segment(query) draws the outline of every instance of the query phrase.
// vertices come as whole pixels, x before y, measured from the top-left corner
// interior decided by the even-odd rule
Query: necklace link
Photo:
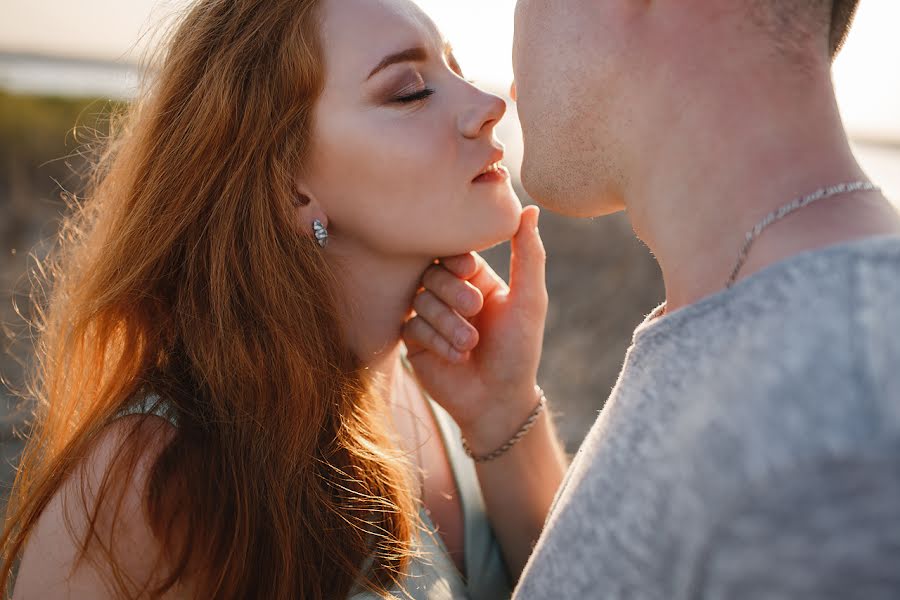
[[[790,214],[817,201],[838,195],[852,193],[860,191],[880,191],[879,187],[869,182],[857,181],[830,186],[818,190],[806,196],[798,198],[769,214],[748,232],[745,237],[745,241],[738,258],[737,262],[725,287],[731,288],[736,281],[738,276],[748,257],[750,249],[756,240],[766,228]]]

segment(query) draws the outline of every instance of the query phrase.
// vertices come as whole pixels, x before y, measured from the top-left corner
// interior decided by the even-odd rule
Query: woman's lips
[[[504,183],[508,181],[510,177],[509,171],[502,164],[496,163],[483,173],[476,177],[473,181],[473,183]]]

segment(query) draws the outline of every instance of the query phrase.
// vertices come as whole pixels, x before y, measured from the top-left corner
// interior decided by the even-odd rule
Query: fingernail
[[[470,338],[470,334],[468,330],[464,329],[459,329],[455,336],[455,345],[458,347],[462,347],[466,345]]]
[[[448,355],[451,361],[454,362],[459,362],[463,358],[463,354],[454,349],[451,349]]]

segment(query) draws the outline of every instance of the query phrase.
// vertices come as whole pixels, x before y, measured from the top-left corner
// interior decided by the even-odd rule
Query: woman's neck
[[[346,337],[354,351],[382,388],[385,398],[389,398],[396,379],[402,328],[412,311],[412,302],[419,286],[422,274],[432,261],[428,259],[414,258],[381,257],[372,251],[360,248],[356,251],[346,250],[329,257],[340,284],[340,313]]]

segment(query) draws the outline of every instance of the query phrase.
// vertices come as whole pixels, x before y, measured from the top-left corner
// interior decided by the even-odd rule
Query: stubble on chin
[[[613,213],[622,209],[621,191],[624,187],[625,176],[622,156],[610,121],[606,116],[603,106],[592,98],[583,97],[540,115],[529,123],[523,122],[524,152],[522,171],[523,186],[531,198],[549,210],[573,217],[593,217]]]

